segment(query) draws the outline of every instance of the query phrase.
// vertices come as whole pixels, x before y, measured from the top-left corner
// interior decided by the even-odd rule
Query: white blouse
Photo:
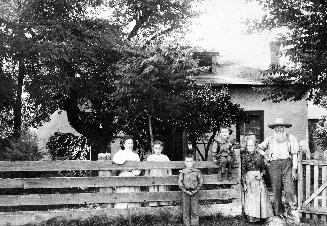
[[[117,164],[123,164],[127,161],[140,161],[140,159],[137,153],[132,152],[131,150],[126,150],[126,149],[124,150],[120,150],[116,153],[115,154],[113,158],[113,162]],[[132,172],[135,176],[140,174],[142,172],[139,170],[132,170]]]
[[[151,176],[155,176],[160,177],[164,176],[171,175],[171,170],[169,169],[152,169],[148,171],[148,175]],[[148,156],[147,161],[152,161],[161,162],[170,161],[168,157],[166,155],[162,154],[158,155],[156,154],[152,154]],[[158,164],[160,164],[159,162]]]

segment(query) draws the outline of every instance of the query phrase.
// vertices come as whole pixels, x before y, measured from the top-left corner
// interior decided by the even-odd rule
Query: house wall
[[[38,149],[45,154],[44,158],[47,159],[49,158],[48,151],[46,148],[46,144],[51,136],[56,132],[67,133],[71,133],[75,135],[75,136],[79,136],[82,134],[80,134],[72,127],[70,125],[68,121],[67,114],[65,111],[61,110],[56,110],[50,117],[49,121],[45,122],[37,129],[38,145]]]
[[[229,87],[229,91],[231,95],[233,102],[239,104],[246,111],[264,110],[264,137],[270,136],[274,130],[268,128],[268,124],[272,123],[278,117],[282,117],[286,121],[292,123],[292,127],[287,130],[296,137],[299,141],[304,139],[308,140],[308,110],[307,101],[304,99],[300,101],[283,101],[279,103],[274,103],[270,101],[262,101],[266,95],[262,93],[255,92],[251,87]]]
[[[238,86],[236,87],[228,87],[232,98],[232,101],[239,104],[246,111],[253,111],[264,110],[264,137],[271,135],[273,131],[268,128],[268,124],[273,122],[278,117],[282,117],[287,121],[294,125],[288,131],[297,137],[298,140],[308,140],[308,108],[306,100],[298,101],[296,102],[284,101],[280,103],[273,103],[270,101],[262,101],[266,94],[255,92],[251,87],[242,87]],[[62,111],[57,111],[49,118],[51,118],[50,122],[46,123],[38,129],[39,145],[40,150],[45,150],[45,144],[50,136],[56,131],[65,132],[69,132],[78,135],[78,133],[69,125],[66,112]],[[111,143],[111,149],[113,154],[120,149],[120,138]],[[202,140],[198,146],[203,154],[204,146],[207,142]],[[236,133],[234,132],[231,136],[235,138]],[[236,130],[235,125],[231,129]],[[179,158],[172,160],[180,160]]]

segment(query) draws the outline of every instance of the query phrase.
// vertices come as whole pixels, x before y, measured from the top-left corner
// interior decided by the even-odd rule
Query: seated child
[[[180,172],[178,183],[179,187],[182,191],[183,216],[183,221],[185,225],[199,225],[199,195],[198,191],[199,191],[203,184],[203,177],[201,171],[197,169],[193,168],[194,162],[194,155],[186,155],[184,163],[186,167],[182,170],[178,171]]]
[[[216,138],[212,146],[212,161],[218,165],[219,166],[218,171],[218,178],[219,180],[223,180],[223,176],[226,172],[229,180],[233,179],[232,178],[232,168],[234,164],[235,159],[234,148],[233,144],[230,142],[229,138],[230,128],[226,126],[222,126],[220,129],[220,132],[217,139]]]
[[[153,154],[149,155],[146,161],[150,161],[161,162],[170,161],[167,155],[162,154],[162,153],[164,146],[163,142],[157,140],[153,142],[152,147]],[[171,175],[171,169],[151,169],[146,172],[147,177],[148,176],[159,177],[163,177]],[[149,186],[149,192],[161,192],[170,190],[168,185],[152,185],[154,186]],[[159,206],[168,205],[168,202],[160,201],[162,202],[149,202],[149,206]]]

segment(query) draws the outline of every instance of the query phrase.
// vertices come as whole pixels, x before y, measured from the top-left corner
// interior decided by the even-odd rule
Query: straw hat
[[[287,123],[282,119],[284,118],[276,118],[275,122],[270,124],[268,124],[268,127],[272,129],[277,126],[285,126],[287,128],[292,127],[292,124],[288,123]]]

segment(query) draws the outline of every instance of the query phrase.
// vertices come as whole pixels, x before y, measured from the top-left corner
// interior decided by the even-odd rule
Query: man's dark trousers
[[[270,162],[269,169],[270,180],[271,180],[274,199],[274,209],[275,215],[281,215],[284,211],[284,207],[282,203],[282,185],[283,185],[285,193],[285,200],[288,204],[292,206],[294,204],[295,204],[294,186],[292,178],[292,160],[293,159],[289,158],[288,159],[278,160],[273,160]]]
[[[183,221],[186,226],[195,225],[199,225],[199,192],[191,196],[183,192],[182,191],[182,195],[183,215]]]

